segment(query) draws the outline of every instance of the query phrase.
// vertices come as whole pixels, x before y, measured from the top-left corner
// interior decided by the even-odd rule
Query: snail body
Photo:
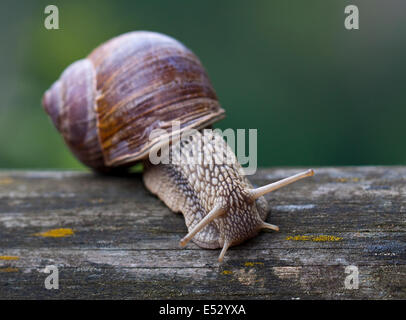
[[[105,172],[131,166],[138,162],[144,162],[144,181],[147,188],[156,195],[173,211],[182,213],[189,232],[180,242],[184,246],[190,239],[203,248],[222,248],[219,258],[220,262],[228,248],[254,236],[263,228],[278,230],[276,226],[266,223],[268,208],[264,194],[314,173],[310,170],[255,190],[246,177],[232,150],[220,135],[213,133],[206,133],[204,129],[225,116],[225,111],[221,108],[207,74],[198,58],[182,44],[171,37],[154,32],[138,31],[128,33],[109,40],[94,50],[87,58],[79,60],[70,65],[44,95],[43,106],[74,155],[83,163],[96,171]],[[167,155],[171,161],[154,165],[149,159],[150,152],[161,145],[165,138],[171,146]],[[185,139],[176,140],[172,137],[192,131]],[[164,133],[152,137],[151,133],[160,130]],[[173,130],[175,121],[179,125]],[[229,160],[221,162],[219,158]]]

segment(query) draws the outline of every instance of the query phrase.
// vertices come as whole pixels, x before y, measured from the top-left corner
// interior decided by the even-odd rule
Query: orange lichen
[[[329,242],[340,241],[344,238],[328,235],[309,236],[305,235],[298,235],[296,236],[289,236],[285,239],[287,240],[300,241],[304,241],[323,242]]]
[[[17,256],[0,256],[0,260],[18,260],[21,259]]]
[[[63,237],[70,236],[74,234],[74,232],[72,229],[68,228],[58,228],[60,229],[55,229],[49,230],[45,232],[39,233],[34,234],[34,236],[51,237],[57,238],[58,237]]]
[[[18,268],[8,267],[4,268],[0,268],[0,272],[18,272],[19,270]]]
[[[100,198],[96,199],[93,199],[89,201],[94,204],[100,203],[103,203],[104,201],[104,199]]]
[[[313,237],[311,241],[314,241],[319,242],[319,241],[323,242],[328,241],[328,242],[335,241],[339,241],[343,239],[342,237],[338,237],[329,235],[318,235],[320,236]]]
[[[255,265],[262,265],[265,263],[261,262],[245,262],[244,266],[249,267],[253,267]]]
[[[6,177],[5,178],[1,178],[0,181],[0,185],[7,185],[13,183],[14,181],[13,179]]]
[[[225,270],[221,272],[223,273],[221,274],[228,275],[232,274],[232,271],[229,270]]]
[[[336,182],[340,182],[344,183],[349,181],[350,179],[353,182],[358,182],[359,180],[359,178],[355,177],[353,178],[339,178],[335,179],[338,181]]]

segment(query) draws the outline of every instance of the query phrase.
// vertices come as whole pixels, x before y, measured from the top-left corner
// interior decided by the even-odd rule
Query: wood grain
[[[182,215],[172,213],[165,205],[144,188],[140,174],[125,176],[103,176],[80,172],[48,171],[0,171],[0,299],[66,298],[113,299],[320,299],[406,299],[406,167],[347,167],[342,168],[316,168],[314,177],[296,183],[266,196],[271,208],[269,222],[280,226],[280,232],[263,232],[258,237],[229,250],[223,263],[217,263],[218,250],[204,250],[191,243],[182,249],[178,242],[187,231]],[[299,172],[304,168],[277,169],[260,169],[250,180],[259,186]],[[44,281],[47,276],[43,271],[47,265],[56,265],[59,270],[59,290],[45,290]],[[359,288],[352,290],[344,288],[345,268],[349,265],[357,266],[359,271]]]

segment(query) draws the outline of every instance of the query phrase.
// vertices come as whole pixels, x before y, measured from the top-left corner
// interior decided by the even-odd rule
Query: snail
[[[46,112],[72,152],[82,163],[96,171],[102,172],[129,167],[139,162],[144,164],[143,178],[146,188],[156,195],[173,211],[182,213],[189,232],[180,242],[183,247],[192,239],[199,247],[213,249],[222,248],[218,259],[222,261],[227,249],[257,235],[261,229],[280,230],[277,226],[267,223],[268,205],[263,195],[300,179],[313,175],[313,170],[309,170],[259,188],[254,188],[245,175],[232,150],[218,133],[205,134],[205,129],[225,116],[206,72],[197,56],[181,43],[171,37],[156,32],[136,31],[118,36],[97,47],[85,58],[77,61],[68,66],[57,81],[44,94],[42,103]],[[166,155],[170,162],[154,164],[150,160],[150,153],[163,145],[172,146]],[[174,139],[189,130],[193,132],[185,138]],[[229,159],[227,163],[216,161],[222,157]],[[151,138],[151,132],[163,132]],[[179,124],[176,130],[172,128],[175,122]]]

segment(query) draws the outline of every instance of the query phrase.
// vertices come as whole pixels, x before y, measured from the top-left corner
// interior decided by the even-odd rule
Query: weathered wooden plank
[[[239,298],[262,299],[276,298],[283,299],[329,298],[333,299],[406,298],[406,167],[347,167],[347,168],[318,168],[314,177],[267,195],[271,209],[269,221],[280,226],[280,233],[264,232],[257,237],[241,245],[230,249],[223,263],[217,263],[218,250],[203,250],[192,243],[182,250],[177,243],[187,231],[182,216],[174,214],[144,188],[140,174],[117,177],[109,177],[79,172],[0,171],[0,298],[131,298],[146,299],[167,298],[230,299]],[[263,169],[251,178],[254,184],[261,185],[285,177],[301,170],[302,169]],[[43,282],[48,275],[42,272],[47,265],[56,265],[60,271],[60,289],[46,290]],[[349,290],[344,287],[345,269],[349,265],[356,265],[359,271],[359,289]],[[44,233],[61,228],[68,232],[64,235],[62,230]]]

